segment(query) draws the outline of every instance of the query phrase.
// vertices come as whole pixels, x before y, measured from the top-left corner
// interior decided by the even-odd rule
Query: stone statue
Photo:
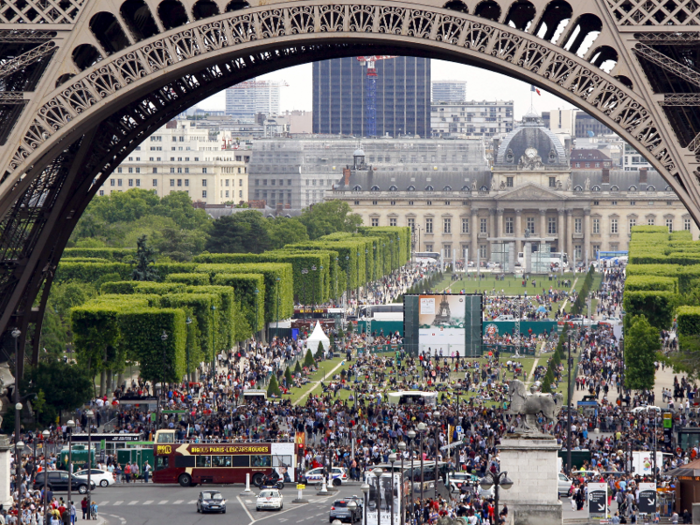
[[[527,394],[524,383],[518,380],[512,380],[509,384],[509,397],[510,403],[509,414],[524,416],[520,425],[516,430],[519,433],[531,435],[546,435],[539,428],[537,424],[537,416],[541,413],[548,422],[553,424],[556,421],[563,404],[563,395],[558,393],[556,394],[545,394],[533,391]]]
[[[505,189],[506,185],[505,186],[505,181],[502,180],[500,184],[500,189],[503,190]]]
[[[562,189],[562,185],[561,180],[557,180],[557,189],[560,190]]]
[[[477,187],[477,185],[476,180],[473,180],[471,184],[472,190],[472,191],[476,191]]]
[[[569,177],[566,182],[566,191],[570,191],[571,189],[571,184],[572,186],[571,180]]]
[[[585,181],[584,186],[584,190],[586,191],[590,191],[590,178],[587,178]]]

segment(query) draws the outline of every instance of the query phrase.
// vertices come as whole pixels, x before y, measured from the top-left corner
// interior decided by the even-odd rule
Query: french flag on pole
[[[531,92],[534,92],[538,94],[538,96],[541,96],[541,91],[533,85],[531,85]]]

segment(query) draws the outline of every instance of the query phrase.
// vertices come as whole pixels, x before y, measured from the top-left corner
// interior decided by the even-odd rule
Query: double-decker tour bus
[[[274,468],[284,482],[292,482],[295,478],[296,454],[294,441],[284,442],[213,442],[197,443],[175,440],[175,430],[157,430],[154,448],[155,466],[153,476],[153,483],[173,484],[178,483],[182,486],[193,486],[199,484],[229,484],[246,482],[246,474],[250,474],[251,483],[259,485],[264,475],[270,475]]]
[[[343,326],[345,318],[345,309],[341,308],[311,307],[302,307],[294,309],[294,316],[292,320],[292,328],[307,329],[313,329],[318,321],[324,328],[330,328]]]

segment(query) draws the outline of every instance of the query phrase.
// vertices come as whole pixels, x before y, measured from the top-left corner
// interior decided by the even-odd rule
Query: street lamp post
[[[416,432],[412,429],[407,432],[407,437],[409,438],[410,442],[411,467],[410,468],[410,502],[411,506],[410,506],[412,513],[414,510],[414,503],[415,505],[414,496],[414,483],[415,479],[414,468],[414,440],[416,436]]]
[[[302,280],[302,293],[303,301],[300,301],[302,305],[306,305],[307,298],[306,295],[306,277],[304,276],[308,275],[309,270],[305,268],[301,268]]]
[[[399,525],[404,525],[405,519],[404,488],[405,485],[403,481],[404,471],[404,454],[407,445],[404,441],[398,442],[398,448],[400,452],[401,458],[401,470],[400,483],[399,490],[401,491],[400,510],[400,521]]]
[[[259,330],[258,331],[259,326],[258,323],[259,319],[258,314],[258,303],[259,289],[256,288],[254,292],[255,296],[255,328],[254,332],[257,334]]]
[[[346,317],[347,315],[347,310],[349,309],[350,297],[350,278],[349,280],[350,275],[349,266],[349,255],[345,255],[346,263],[346,272],[347,270],[346,279]]]
[[[21,427],[21,415],[22,405],[20,401],[19,382],[20,382],[19,373],[19,362],[18,339],[22,332],[18,328],[14,328],[11,333],[12,338],[14,339],[15,353],[15,377],[14,392],[15,414],[15,425],[14,448],[16,464],[16,484],[19,490],[20,467],[21,468],[18,451],[18,442],[20,441]]]
[[[389,463],[391,464],[390,479],[390,525],[395,525],[394,522],[394,465],[397,459],[396,455],[397,454],[393,453],[389,455]]]
[[[47,429],[42,432],[43,439],[44,465],[44,478],[43,501],[43,509],[44,523],[47,524],[49,523],[47,513],[48,502],[47,495],[48,468],[47,441],[50,435],[50,433]]]
[[[71,495],[72,489],[72,476],[73,472],[72,459],[72,436],[73,430],[76,425],[75,421],[71,419],[66,424],[69,436],[69,444],[68,467],[69,481],[67,494],[67,498],[70,510]]]
[[[572,453],[571,448],[572,444],[571,439],[572,417],[572,413],[571,399],[572,395],[571,374],[572,363],[571,352],[571,336],[569,331],[567,329],[568,339],[568,356],[567,360],[568,366],[568,381],[567,386],[568,394],[567,419],[568,423],[567,434],[567,475],[570,475],[572,467]]]
[[[161,380],[159,389],[156,389],[157,398],[156,417],[156,430],[160,429],[160,414],[161,394],[163,386],[164,381]],[[161,335],[161,339],[163,343],[162,349],[163,361],[164,366],[166,362],[166,357],[165,346],[168,336],[167,332],[164,329]]]
[[[21,484],[22,484],[20,479],[21,475],[21,456],[25,443],[21,440],[15,443],[15,453],[16,471],[16,475],[15,486],[18,492],[18,502],[21,495]]]
[[[87,455],[88,459],[87,492],[87,500],[88,516],[88,520],[91,519],[91,472],[92,468],[91,447],[91,421],[94,415],[93,411],[89,409],[86,412],[88,427],[88,446]]]
[[[363,496],[364,501],[363,510],[364,517],[363,521],[363,525],[367,525],[367,517],[368,509],[367,511],[368,503],[368,493],[370,489],[369,485],[366,480],[361,486],[361,491],[363,492]]]
[[[493,486],[494,488],[494,499],[495,503],[494,514],[494,518],[496,525],[500,525],[499,514],[499,487],[505,490],[509,490],[513,485],[513,481],[507,477],[507,472],[502,472],[495,474],[489,471],[484,478],[481,479],[480,484],[483,489],[488,490]]]
[[[420,512],[419,523],[422,525],[424,521],[423,507],[424,505],[424,467],[423,444],[423,437],[427,427],[426,423],[421,422],[417,426],[420,436],[420,466],[421,470],[420,477]]]
[[[317,266],[313,265],[312,264],[311,269],[313,273],[312,286],[312,312],[314,311],[316,303],[316,292],[315,294],[316,283],[315,285]]]
[[[189,338],[188,336],[186,343],[186,353],[187,375],[187,381],[191,381],[190,361],[189,342]],[[187,317],[186,321],[188,333],[189,336],[189,328],[193,320],[189,317]]]
[[[212,330],[213,337],[212,346],[212,369],[213,381],[216,381],[216,360],[217,356],[216,343],[216,329]],[[218,325],[215,320],[216,310],[216,306],[212,304],[211,310],[212,308],[212,321],[215,327],[219,326]],[[166,335],[165,330],[163,333]]]
[[[377,516],[377,525],[381,525],[381,476],[384,470],[378,467],[374,469],[373,468],[372,472],[376,479],[376,494]]]
[[[276,282],[275,291],[276,289],[277,302],[275,326],[276,327],[275,332],[275,336],[278,336],[279,324],[279,317],[280,297],[280,293],[279,288],[280,278],[275,278]]]
[[[433,414],[434,421],[435,427],[435,472],[434,497],[437,502],[438,495],[438,489],[437,485],[438,479],[438,464],[439,442],[439,424],[438,419],[440,416],[440,412],[436,410]]]

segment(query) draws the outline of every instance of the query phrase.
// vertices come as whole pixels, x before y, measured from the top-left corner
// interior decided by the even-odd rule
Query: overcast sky
[[[514,100],[515,114],[517,120],[530,109],[531,94],[530,85],[503,75],[474,67],[438,60],[432,60],[432,80],[467,80],[467,100]],[[281,88],[280,110],[312,110],[312,64],[304,64],[265,75],[259,79],[278,80],[285,80],[290,86]],[[574,106],[541,89],[542,96],[534,95],[534,108],[537,113],[554,109],[570,109]],[[225,110],[225,94],[221,92],[198,104],[200,108],[212,110]]]

